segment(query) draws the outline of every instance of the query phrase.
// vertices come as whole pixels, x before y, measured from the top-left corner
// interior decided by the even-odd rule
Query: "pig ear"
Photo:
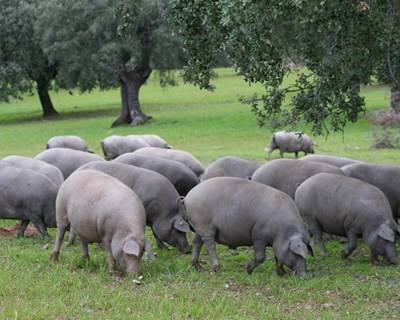
[[[134,240],[133,239],[130,239],[126,240],[124,245],[123,248],[123,252],[127,254],[133,255],[137,257],[139,257],[140,251],[140,247],[138,243]]]
[[[385,224],[383,224],[379,227],[378,232],[378,236],[385,240],[392,242],[396,241],[395,240],[395,235],[394,231]]]
[[[297,238],[295,239],[290,240],[289,245],[290,250],[294,253],[301,256],[301,257],[306,258],[308,251],[308,249],[304,242]]]
[[[174,222],[174,228],[181,232],[182,232],[186,233],[191,231],[189,226],[187,222],[181,217],[177,217]]]
[[[150,243],[146,240],[145,239],[144,249],[148,258],[152,260],[156,258],[155,257]]]

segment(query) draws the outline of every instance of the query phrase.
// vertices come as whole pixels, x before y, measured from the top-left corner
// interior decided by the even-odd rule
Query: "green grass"
[[[181,255],[174,249],[161,251],[155,248],[152,236],[148,233],[157,254],[156,261],[144,261],[141,269],[144,277],[141,286],[133,284],[131,280],[107,272],[104,252],[95,246],[90,246],[91,260],[88,264],[80,259],[80,247],[62,248],[59,265],[48,261],[52,245],[37,237],[22,239],[0,236],[0,319],[254,319],[269,318],[376,319],[398,318],[400,313],[400,267],[373,267],[369,262],[367,249],[362,243],[348,262],[340,259],[341,244],[335,241],[328,243],[329,257],[317,256],[308,258],[310,278],[299,279],[292,275],[282,278],[275,275],[270,248],[268,252],[269,259],[250,276],[245,273],[243,265],[254,256],[250,249],[242,248],[235,254],[220,245],[218,251],[222,271],[216,274],[210,273],[207,253],[201,252],[207,271],[197,272],[190,265],[190,256]],[[99,140],[112,134],[147,133],[159,134],[175,147],[190,151],[206,164],[223,155],[234,155],[262,161],[265,155],[263,150],[270,136],[269,132],[256,126],[255,118],[247,106],[238,103],[238,96],[253,93],[261,88],[251,88],[230,70],[219,70],[220,77],[216,80],[217,90],[213,93],[204,92],[187,85],[164,89],[151,82],[141,91],[144,111],[155,118],[150,124],[138,127],[123,127],[111,129],[110,125],[119,110],[119,94],[118,90],[71,95],[62,91],[51,94],[54,102],[61,115],[58,119],[41,121],[39,103],[34,95],[20,101],[0,105],[0,157],[15,154],[34,156],[42,150],[49,137],[60,134],[77,134],[87,140],[91,148],[100,153]],[[336,154],[368,161],[394,164],[398,163],[399,150],[370,150],[372,126],[364,119],[356,123],[347,126],[344,137],[340,134],[317,138],[317,153]],[[367,87],[364,92],[369,110],[381,109],[389,105],[389,90],[384,87]],[[13,224],[8,221],[0,225]]]

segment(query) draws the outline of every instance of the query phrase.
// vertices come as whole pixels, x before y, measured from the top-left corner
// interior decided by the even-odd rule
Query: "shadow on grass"
[[[33,122],[52,122],[68,120],[74,119],[95,118],[109,116],[118,116],[118,111],[115,107],[111,107],[107,109],[95,110],[83,110],[75,111],[77,110],[72,110],[61,112],[57,115],[44,118],[40,114],[36,113],[20,114],[14,114],[9,117],[10,118],[0,119],[0,125],[12,125]]]

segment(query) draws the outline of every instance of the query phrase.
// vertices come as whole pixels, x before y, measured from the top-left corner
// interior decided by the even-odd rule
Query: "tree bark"
[[[124,124],[128,123],[129,124],[132,120],[129,111],[129,107],[127,93],[127,89],[126,85],[124,81],[120,80],[120,84],[121,102],[121,109],[119,117],[112,123],[111,127],[115,127]]]
[[[145,114],[141,109],[139,98],[139,93],[142,86],[147,80],[151,73],[151,68],[141,68],[130,72],[125,72],[121,75],[120,79],[121,89],[121,109],[119,117],[113,122],[112,127],[118,126],[124,124],[129,124],[133,126],[139,125],[144,123],[153,118]]]
[[[393,86],[391,89],[391,109],[398,113],[400,112],[400,86],[393,85]]]
[[[57,115],[58,113],[55,109],[52,103],[51,99],[49,95],[49,84],[48,82],[44,82],[38,81],[37,84],[37,90],[41,104],[43,113],[43,117],[47,117]]]

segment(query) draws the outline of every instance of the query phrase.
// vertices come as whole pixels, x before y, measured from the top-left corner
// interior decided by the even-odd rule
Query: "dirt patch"
[[[15,236],[17,235],[20,225],[21,224],[17,224],[13,226],[3,227],[0,228],[0,236],[4,237]],[[39,234],[38,230],[33,226],[30,226],[30,225],[26,228],[25,233],[25,237],[31,237]]]

